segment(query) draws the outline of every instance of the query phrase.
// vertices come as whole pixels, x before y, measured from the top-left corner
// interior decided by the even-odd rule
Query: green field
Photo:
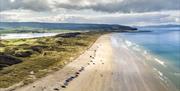
[[[37,79],[42,77],[50,73],[60,69],[77,57],[93,44],[100,35],[104,34],[105,33],[95,32],[81,32],[77,33],[72,33],[60,34],[56,36],[50,37],[35,38],[29,39],[22,39],[6,40],[2,40],[0,46],[0,57],[1,55],[0,64],[1,69],[0,72],[0,88],[6,88],[20,82],[22,82],[25,84],[31,83]],[[18,60],[19,63],[15,64],[9,63],[10,62],[14,60]],[[7,59],[8,57],[10,61],[8,62],[7,63]]]

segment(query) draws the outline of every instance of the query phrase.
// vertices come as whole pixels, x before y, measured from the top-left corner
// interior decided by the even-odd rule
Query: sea
[[[135,44],[133,45],[137,47],[135,48],[140,50],[142,54],[149,54],[153,56],[153,59],[149,63],[153,68],[154,70],[158,71],[158,72],[162,77],[161,79],[167,82],[168,81],[175,85],[179,90],[180,88],[180,27],[171,27],[167,28],[155,27],[140,27],[138,31],[140,32],[124,33],[118,33],[113,35],[115,36],[127,40],[127,43]]]
[[[6,34],[2,34],[0,35],[0,39],[20,39],[33,38],[43,37],[54,36],[58,34],[59,33],[10,33]]]

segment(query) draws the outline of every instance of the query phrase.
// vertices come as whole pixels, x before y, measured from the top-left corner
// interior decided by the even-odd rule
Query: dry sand
[[[66,66],[62,69],[39,80],[31,84],[15,90],[16,91],[176,91],[173,87],[169,86],[168,86],[161,81],[158,76],[153,73],[153,69],[147,64],[143,61],[145,61],[143,57],[136,55],[136,53],[130,49],[123,46],[113,47],[112,48],[110,35],[103,35],[95,42],[93,46],[78,58],[74,61]],[[77,73],[74,72],[79,72]]]

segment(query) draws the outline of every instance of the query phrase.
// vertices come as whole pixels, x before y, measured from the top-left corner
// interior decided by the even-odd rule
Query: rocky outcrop
[[[15,56],[18,57],[28,57],[32,55],[32,51],[27,51],[23,52],[19,52],[15,53]]]
[[[76,32],[74,33],[69,33],[59,34],[54,37],[56,37],[69,38],[75,37],[81,34],[80,32]]]
[[[19,59],[8,55],[2,54],[0,54],[0,68],[3,67],[9,66],[15,64],[22,62],[23,61]]]
[[[30,49],[37,52],[42,53],[43,49],[49,47],[47,46],[35,45],[37,46],[32,46]]]

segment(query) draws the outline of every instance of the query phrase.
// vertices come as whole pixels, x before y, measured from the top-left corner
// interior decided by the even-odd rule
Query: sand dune
[[[176,90],[173,86],[165,84],[159,79],[158,75],[154,74],[153,68],[147,64],[146,65],[145,59],[143,56],[139,56],[136,52],[130,49],[123,44],[123,41],[119,43],[116,43],[116,45],[112,46],[111,42],[112,42],[110,35],[103,35],[103,36],[99,38],[93,46],[78,58],[74,61],[63,68],[63,69],[56,72],[31,84],[18,89],[15,91],[176,91]]]

